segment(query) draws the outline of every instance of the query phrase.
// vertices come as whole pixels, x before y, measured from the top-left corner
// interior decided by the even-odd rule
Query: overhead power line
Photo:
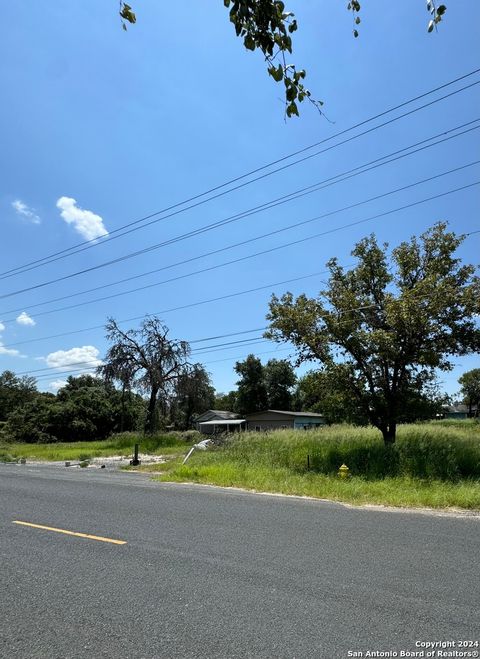
[[[190,354],[195,357],[198,354],[205,354],[213,352],[222,351],[231,348],[235,348],[245,346],[254,345],[268,341],[261,336],[257,336],[239,340],[227,342],[220,344],[215,344],[197,348],[192,350]],[[58,369],[65,369],[71,366],[79,366],[88,367],[90,370],[102,365],[102,361],[97,359],[87,360],[71,362],[66,363],[59,366],[48,366],[36,369],[32,369],[16,373],[17,376],[48,372],[54,372],[58,374],[62,374]],[[71,370],[65,370],[63,374],[67,373]]]
[[[353,177],[417,153],[424,150],[479,129],[480,125],[474,126],[470,125],[480,122],[480,117],[464,124],[435,135],[347,171],[296,191],[234,215],[164,241],[136,251],[128,253],[120,257],[47,281],[0,295],[0,299],[4,299],[42,288],[131,259],[136,257],[219,228],[253,215],[289,202],[335,184],[340,183]],[[463,131],[438,140],[430,144],[424,144],[442,136],[461,129],[467,126],[471,127]]]
[[[234,357],[229,357],[211,361],[203,362],[202,363],[207,366],[212,364],[243,359],[247,357],[247,353],[242,355],[238,355]],[[268,354],[277,354],[283,352],[290,352],[293,348],[278,348],[278,349],[266,351],[259,352],[255,352],[255,357],[262,356]]]
[[[204,197],[266,169],[330,141],[414,102],[478,73],[480,69],[475,70],[379,113],[367,119],[324,139],[250,171],[182,201],[123,225],[112,231],[103,239],[94,239],[85,241],[9,270],[0,273],[0,279],[17,275],[81,252],[92,247],[102,245],[115,239],[187,211],[239,189],[340,146],[388,125],[477,85],[480,81],[476,81],[420,106],[320,151],[306,156],[283,166],[244,182],[229,189],[187,206],[186,204]],[[156,217],[175,209],[179,209],[160,218]],[[145,223],[155,217],[158,219]]]
[[[38,377],[50,377],[53,375],[65,375],[74,372],[80,371],[85,373],[87,367],[90,372],[95,367],[99,366],[98,360],[89,361],[73,362],[59,366],[51,366],[17,373],[17,375],[29,375],[32,373],[44,373]],[[236,348],[241,344],[245,347],[250,347],[256,345],[265,343],[271,341],[262,336],[233,341],[201,347],[191,351],[191,355],[195,356],[217,352],[221,352],[227,349]],[[377,302],[372,304],[362,305],[339,310],[336,314],[340,316],[353,312],[366,311],[371,309],[382,308],[381,304]],[[79,366],[82,365],[86,368],[80,369],[71,369],[63,371],[58,371],[59,368],[65,368],[68,366]],[[421,300],[423,298],[428,298],[430,293],[415,295],[413,299]],[[223,336],[233,336],[239,333],[223,334]],[[480,233],[480,230],[469,233],[469,235]],[[247,330],[241,333],[259,331],[258,330]],[[340,322],[348,323],[352,321],[348,319]],[[44,374],[45,370],[53,373]],[[220,361],[226,361],[233,358],[227,358],[227,360],[217,360]],[[207,339],[201,339],[200,341],[209,340]],[[293,347],[287,350],[294,349]]]
[[[480,159],[414,182],[349,205],[275,230],[270,232],[211,251],[143,273],[98,286],[40,302],[4,311],[5,315],[27,310],[30,312],[34,309],[50,304],[104,289],[124,283],[129,282],[163,271],[212,256],[256,241],[274,235],[318,221],[360,206],[415,187],[476,165],[480,163]],[[146,286],[157,286],[158,282]]]
[[[72,376],[77,377],[83,375],[92,375],[92,367],[82,367],[84,368],[72,369],[64,371],[60,371],[47,373],[36,376],[34,376],[37,383],[49,380],[55,377],[67,377]]]
[[[74,369],[63,372],[43,374],[35,378],[37,382],[48,380],[57,375],[60,376],[67,376],[72,374],[76,374],[80,375],[85,374],[91,374],[91,369],[81,368],[83,369]],[[225,358],[207,361],[202,361],[202,365],[207,366],[218,363],[235,361],[245,359],[249,353],[242,354]],[[279,348],[272,350],[259,352],[255,351],[255,355],[256,357],[268,354],[276,354],[286,352],[290,352],[292,348]]]
[[[38,313],[36,317],[40,317],[53,314],[72,309],[130,294],[183,279],[238,263],[296,245],[355,226],[411,208],[473,187],[480,184],[480,180],[469,184],[441,193],[386,211],[331,229],[318,233],[310,235],[304,238],[289,242],[248,255],[234,259],[212,266],[174,277],[163,281],[110,295]],[[1,321],[5,324],[15,322],[17,318],[10,318]],[[175,310],[185,308],[185,305],[174,309]],[[165,310],[159,313],[166,313],[172,310]]]
[[[241,344],[246,344],[260,340],[264,340],[262,336],[255,337],[251,337],[244,339],[222,343],[205,346],[200,347],[192,350],[192,354],[202,354],[206,351],[210,351],[213,349],[223,349],[227,347],[237,346]]]
[[[187,305],[181,308],[186,308],[223,300],[263,290],[270,289],[273,287],[295,282],[329,273],[325,270],[318,272],[264,285],[257,287],[217,297]],[[74,335],[99,329],[104,329],[105,324],[97,325],[70,331],[7,344],[2,347],[10,348],[37,342]],[[145,314],[141,315],[119,320],[117,324],[123,324],[143,319]],[[157,316],[167,311],[157,311],[145,315],[150,316]],[[211,338],[222,338],[221,336]]]
[[[247,330],[244,330],[226,334],[213,336],[200,339],[189,340],[188,342],[190,345],[192,344],[214,340],[231,337],[254,332],[264,331],[268,328],[264,327],[259,328],[255,328]],[[313,275],[308,275],[311,276]]]
[[[69,366],[87,366],[91,369],[95,368],[100,365],[99,360],[88,360],[84,361],[70,362],[60,366],[49,366],[38,369],[34,369],[28,370],[21,372],[15,374],[20,376],[46,372],[45,371],[58,373],[59,374],[63,374],[57,370],[61,368],[66,368]],[[71,371],[65,371],[66,373]]]

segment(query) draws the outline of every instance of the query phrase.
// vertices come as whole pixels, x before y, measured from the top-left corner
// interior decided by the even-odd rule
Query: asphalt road
[[[0,657],[55,658],[98,657],[126,658],[183,657],[220,658],[247,657],[343,659],[350,652],[420,650],[416,642],[479,639],[479,587],[480,519],[354,509],[324,502],[242,493],[211,488],[153,483],[145,475],[26,465],[0,465]],[[120,545],[14,524],[15,520],[126,541]]]

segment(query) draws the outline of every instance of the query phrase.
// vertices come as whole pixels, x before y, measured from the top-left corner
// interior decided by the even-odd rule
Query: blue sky
[[[118,2],[89,0],[45,3],[27,0],[2,6],[1,39],[0,164],[1,272],[62,250],[170,206],[292,152],[325,139],[388,108],[476,69],[480,64],[478,43],[479,3],[451,3],[437,33],[427,34],[428,17],[423,1],[364,4],[359,39],[352,37],[352,19],[342,3],[288,2],[299,22],[292,61],[308,70],[307,85],[323,102],[329,122],[303,103],[300,119],[283,121],[282,88],[267,77],[261,55],[243,50],[221,2],[160,3],[155,0],[135,0],[137,24],[124,33],[117,14]],[[106,347],[102,326],[108,315],[120,320],[158,312],[176,338],[194,340],[263,327],[271,292],[315,293],[322,287],[320,275],[215,302],[169,311],[182,306],[320,272],[331,256],[348,265],[353,244],[371,231],[392,246],[445,218],[458,233],[478,230],[479,190],[476,186],[427,203],[243,261],[129,294],[61,311],[56,309],[179,276],[339,227],[480,180],[480,167],[472,166],[421,185],[258,241],[88,294],[76,294],[155,270],[364,200],[479,160],[479,131],[472,132],[229,225],[84,274],[0,300],[0,370],[29,371],[56,366],[57,370],[39,372],[39,388],[53,391],[64,378],[62,364],[102,358]],[[210,202],[82,252],[0,281],[2,296],[42,284],[156,244],[334,176],[476,119],[480,113],[478,84],[432,106]],[[268,344],[207,347],[261,335],[257,332],[193,345],[196,359],[205,363],[219,392],[235,385],[234,361],[254,351],[265,360],[290,354],[284,347]],[[479,366],[478,356],[456,359],[454,372],[440,374],[446,392],[455,393],[461,372]],[[479,235],[467,239],[459,252],[465,262],[478,263]],[[479,73],[431,97],[426,102],[479,80]],[[68,295],[71,299],[46,303]]]

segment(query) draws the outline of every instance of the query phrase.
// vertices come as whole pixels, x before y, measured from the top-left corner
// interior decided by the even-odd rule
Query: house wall
[[[210,435],[214,433],[214,426],[202,426],[200,422],[196,424],[196,429],[203,434]]]
[[[306,428],[312,428],[324,425],[325,421],[321,417],[297,416],[292,416],[268,413],[259,413],[252,415],[248,415],[248,429],[253,431],[257,429],[264,430],[270,430],[286,428],[302,429]]]
[[[247,429],[253,431],[257,429],[264,430],[275,429],[290,428],[294,428],[293,419],[257,419],[255,420],[249,419],[247,423]]]
[[[466,412],[446,412],[445,414],[445,418],[448,419],[467,419],[468,417],[468,413]]]
[[[210,435],[224,433],[232,433],[237,432],[244,431],[246,424],[244,423],[237,425],[229,425],[225,423],[222,424],[222,420],[220,418],[218,421],[218,425],[207,425],[197,424],[197,428],[202,434],[206,435]]]
[[[296,417],[294,420],[294,428],[297,429],[308,429],[317,427],[325,425],[325,420],[321,418],[310,417]]]

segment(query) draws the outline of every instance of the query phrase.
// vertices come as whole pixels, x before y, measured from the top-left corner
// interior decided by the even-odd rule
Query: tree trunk
[[[152,434],[156,431],[157,427],[156,411],[157,403],[158,388],[152,387],[152,388],[148,405],[146,418],[144,428],[144,432],[147,434]]]
[[[194,412],[193,405],[191,400],[189,396],[187,403],[186,410],[185,426],[185,430],[189,430],[191,426],[192,419]]]
[[[121,409],[120,428],[120,432],[124,432],[125,420],[125,386],[122,386],[121,405]]]
[[[390,445],[395,443],[396,435],[396,422],[392,421],[387,424],[381,427],[381,429],[385,445]]]

